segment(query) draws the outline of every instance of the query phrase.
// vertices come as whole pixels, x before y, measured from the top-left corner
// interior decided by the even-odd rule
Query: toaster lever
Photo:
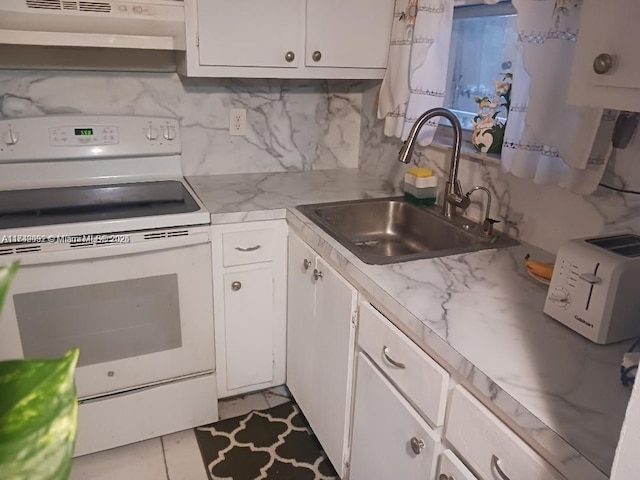
[[[579,275],[579,278],[592,285],[599,284],[601,283],[602,279],[594,274],[588,273],[584,273]]]

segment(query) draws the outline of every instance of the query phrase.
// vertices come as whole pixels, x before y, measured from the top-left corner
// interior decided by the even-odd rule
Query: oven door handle
[[[22,255],[18,254],[0,258],[0,265],[7,265],[18,258],[21,265],[35,265],[104,258],[144,253],[178,248],[201,244],[205,244],[210,242],[208,231],[194,232],[187,236],[171,238],[145,240],[131,243],[125,243],[97,246],[68,248],[64,250],[26,253]]]

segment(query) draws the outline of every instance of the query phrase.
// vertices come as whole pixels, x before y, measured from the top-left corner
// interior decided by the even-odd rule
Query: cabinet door
[[[306,57],[305,62],[306,66],[365,68],[386,68],[394,9],[395,0],[307,0],[306,25]]]
[[[322,259],[318,257],[317,262],[316,298],[315,303],[316,307],[313,334],[306,345],[313,357],[313,368],[314,394],[310,404],[308,419],[312,428],[337,472],[344,477],[344,464],[347,459],[347,449],[349,428],[355,342],[355,326],[354,322],[357,305],[357,291]]]
[[[315,266],[316,253],[296,236],[292,234],[289,238],[288,295],[287,357],[287,385],[296,401],[306,413],[306,406],[310,404],[316,389],[312,378],[313,356],[310,347],[314,342],[313,334],[315,309],[315,287],[311,276]]]
[[[252,2],[243,2],[236,0],[198,0],[198,28],[200,65],[259,67],[297,67],[298,58],[303,54],[300,29],[303,4],[298,0],[264,0]],[[290,63],[286,58],[287,52],[293,52],[296,57]]]
[[[274,288],[272,267],[270,263],[257,268],[253,266],[250,270],[228,273],[223,276],[224,282],[226,369],[227,391],[272,381],[273,377],[274,347],[273,339],[274,333]]]
[[[390,479],[419,480],[433,479],[435,474],[436,460],[439,448],[439,438],[410,405],[362,353],[358,353],[357,379],[353,431],[350,480],[386,480]],[[415,445],[412,449],[412,439]]]
[[[593,37],[593,44],[588,64],[591,68],[592,80],[595,85],[629,88],[640,88],[640,58],[637,53],[637,46],[640,41],[640,32],[637,27],[640,19],[640,3],[636,0],[614,0],[610,2],[604,2],[596,0],[591,10],[587,10],[589,16],[584,19],[584,28],[592,27],[584,34]],[[602,53],[609,54],[615,57],[614,65],[610,73],[598,75],[594,72],[592,65],[596,57]]]
[[[636,0],[585,0],[581,8],[580,28],[573,61],[570,87],[567,92],[569,103],[623,110],[640,111],[640,58],[636,52],[640,37],[640,30],[637,25],[640,14],[640,3]],[[598,75],[594,62],[600,54],[608,54],[613,60],[609,68],[604,64],[599,65],[605,69]]]

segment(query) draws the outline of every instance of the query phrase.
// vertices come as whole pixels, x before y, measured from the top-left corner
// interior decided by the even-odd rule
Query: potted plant
[[[74,372],[80,351],[73,349],[61,358],[38,360],[32,359],[0,361],[0,477],[13,480],[68,480],[77,430],[78,403],[74,379]],[[0,311],[19,264],[14,263],[9,266],[0,269]]]

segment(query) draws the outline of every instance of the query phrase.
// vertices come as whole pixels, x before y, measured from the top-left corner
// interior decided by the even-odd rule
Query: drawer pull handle
[[[310,270],[308,269],[312,266],[312,262],[307,259],[304,259],[303,263],[303,267],[305,271]]]
[[[236,250],[242,252],[252,252],[257,250],[261,248],[261,245],[255,245],[257,246],[245,248],[241,247],[235,247]]]
[[[417,437],[412,437],[410,441],[411,448],[414,453],[414,454],[419,455],[425,447],[426,446],[424,440],[416,438]]]
[[[496,455],[492,455],[492,464],[494,468],[500,477],[504,480],[510,480],[510,478],[504,473],[499,464],[499,459]]]
[[[382,354],[384,359],[390,364],[395,367],[401,369],[405,369],[406,365],[403,363],[396,361],[389,356],[389,348],[385,345],[382,350]]]

